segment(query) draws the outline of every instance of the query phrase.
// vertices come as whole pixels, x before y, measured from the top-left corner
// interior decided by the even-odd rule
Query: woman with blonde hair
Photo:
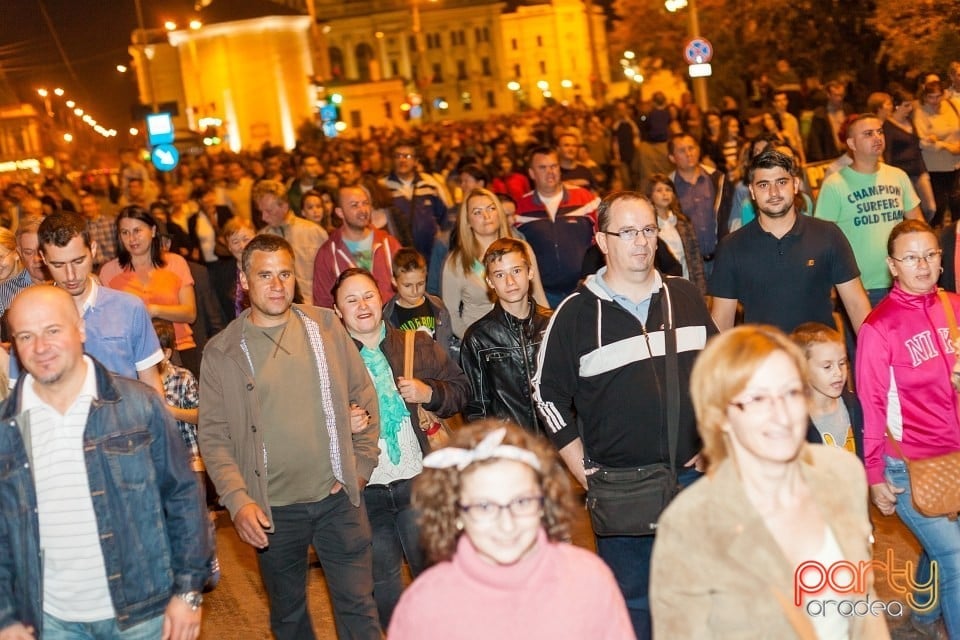
[[[462,202],[454,231],[451,235],[451,249],[444,263],[442,274],[441,298],[450,313],[453,333],[461,339],[467,327],[493,309],[492,292],[485,279],[485,269],[482,263],[482,258],[487,248],[496,240],[503,237],[517,237],[509,225],[505,213],[497,196],[487,189],[478,188],[469,192]],[[532,261],[533,280],[531,284],[531,292],[537,303],[544,307],[549,307],[542,285],[532,249],[524,242]]]
[[[777,328],[763,325],[742,325],[713,337],[696,361],[690,380],[691,395],[708,464],[708,475],[681,492],[660,518],[653,552],[650,590],[654,635],[672,640],[733,637],[848,639],[888,639],[884,615],[846,616],[842,613],[865,600],[874,601],[871,571],[861,588],[841,579],[827,580],[833,566],[859,566],[872,560],[871,529],[867,508],[867,484],[863,467],[855,455],[842,449],[807,444],[807,362],[802,350]]]
[[[414,483],[413,504],[420,514],[421,540],[428,559],[435,564],[412,583],[401,598],[388,631],[389,640],[444,638],[475,639],[498,638],[550,639],[555,638],[631,639],[635,638],[623,598],[610,570],[595,554],[569,544],[573,505],[568,478],[551,447],[543,440],[510,422],[483,419],[457,431],[449,446],[428,455],[423,462],[425,467]]]

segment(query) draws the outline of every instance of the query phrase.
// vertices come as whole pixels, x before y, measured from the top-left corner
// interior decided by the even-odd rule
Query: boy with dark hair
[[[455,362],[458,358],[459,345],[452,331],[452,327],[449,313],[441,299],[426,292],[427,270],[426,262],[423,256],[413,248],[400,248],[393,258],[393,274],[392,283],[397,292],[384,306],[383,313],[384,321],[401,330],[423,330],[433,337],[447,352]]]
[[[531,380],[536,370],[537,352],[551,315],[551,310],[537,305],[530,294],[532,276],[531,259],[523,242],[507,237],[493,241],[483,256],[487,283],[496,293],[497,301],[493,309],[466,330],[460,350],[461,367],[470,381],[471,395],[463,415],[469,421],[493,417],[511,419],[533,433],[543,433],[532,395]]]

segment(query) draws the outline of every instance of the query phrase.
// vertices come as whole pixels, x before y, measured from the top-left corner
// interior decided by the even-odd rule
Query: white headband
[[[447,468],[455,466],[461,471],[474,462],[494,458],[500,458],[514,460],[528,465],[537,471],[541,470],[539,459],[533,452],[516,446],[501,444],[506,434],[506,428],[501,427],[489,433],[472,449],[466,449],[451,447],[446,447],[431,453],[423,459],[423,466],[431,468]]]

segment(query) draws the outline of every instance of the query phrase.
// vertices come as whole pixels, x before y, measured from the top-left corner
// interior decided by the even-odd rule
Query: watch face
[[[202,604],[203,600],[203,595],[199,592],[189,592],[187,593],[178,594],[178,597],[185,601],[189,605],[195,610],[199,608]]]

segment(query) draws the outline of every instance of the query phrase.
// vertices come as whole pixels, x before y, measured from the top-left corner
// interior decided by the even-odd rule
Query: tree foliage
[[[881,52],[891,65],[904,70],[912,75],[923,70],[943,70],[951,61],[960,59],[960,35],[956,29],[960,21],[960,4],[955,0],[877,0],[875,13],[872,23],[882,38]]]
[[[744,96],[748,79],[773,70],[778,59],[787,59],[802,77],[819,77],[822,82],[847,72],[865,87],[883,86],[890,75],[918,69],[944,69],[949,61],[960,59],[960,0],[736,0],[698,0],[700,33],[714,44],[714,75],[710,82],[713,96],[720,92]],[[641,57],[662,58],[665,64],[677,70],[685,69],[681,48],[689,37],[687,9],[670,14],[664,7],[663,0],[614,0],[615,21],[610,41],[618,57],[624,49],[632,49]]]

